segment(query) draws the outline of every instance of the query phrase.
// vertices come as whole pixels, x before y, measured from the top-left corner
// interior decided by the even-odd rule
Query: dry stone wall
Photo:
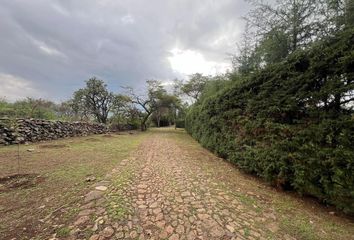
[[[19,143],[32,142],[57,139],[61,138],[77,136],[84,136],[92,134],[100,134],[108,132],[107,126],[100,124],[81,122],[73,122],[53,121],[33,119],[0,119],[0,145],[7,145]]]

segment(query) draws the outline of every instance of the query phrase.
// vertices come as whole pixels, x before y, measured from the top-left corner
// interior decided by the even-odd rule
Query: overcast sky
[[[71,96],[72,92],[84,85],[84,81],[92,76],[96,76],[104,80],[112,91],[119,91],[121,86],[132,86],[137,88],[148,79],[157,79],[167,82],[175,78],[184,78],[191,73],[198,72],[212,74],[224,72],[230,65],[228,54],[236,51],[236,42],[240,39],[244,24],[241,18],[246,14],[248,5],[242,0],[74,0],[0,0],[0,96],[12,100],[28,96],[46,98],[56,101],[65,100]]]

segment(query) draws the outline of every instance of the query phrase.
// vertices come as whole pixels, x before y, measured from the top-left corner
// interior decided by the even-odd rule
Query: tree
[[[47,119],[55,119],[56,117],[56,104],[51,101],[43,99],[41,99],[27,98],[23,100],[19,100],[12,104],[13,109],[14,107],[16,117],[30,118]]]
[[[167,93],[165,94],[160,96],[157,102],[156,103],[155,117],[157,125],[157,127],[160,127],[162,118],[163,118],[168,122],[168,126],[175,122],[176,115],[176,111],[178,107],[180,104],[180,102],[177,96],[168,94]]]
[[[139,106],[144,112],[144,113],[141,117],[141,130],[144,131],[147,129],[147,122],[152,113],[156,110],[158,106],[158,102],[162,97],[162,96],[166,94],[166,91],[163,87],[160,81],[156,80],[148,80],[147,82],[146,80],[147,88],[147,94],[146,94],[142,96],[136,93],[133,88],[130,87],[126,89],[128,89],[129,93],[128,93],[131,99],[132,103],[133,103]]]
[[[181,92],[191,98],[195,101],[197,101],[205,86],[209,78],[207,76],[203,76],[203,75],[199,73],[195,73],[195,74],[190,75],[190,79],[185,83],[180,82],[180,88]]]
[[[78,102],[74,101],[73,99],[69,99],[69,100],[62,102],[57,106],[57,115],[59,119],[71,121],[85,121],[89,120],[89,117],[88,114],[83,110],[87,108],[79,107]]]
[[[267,34],[275,30],[281,32],[287,36],[289,43],[289,53],[293,52],[297,49],[306,46],[311,43],[319,30],[319,10],[320,4],[319,0],[277,0],[274,5],[258,0],[252,0],[251,2],[255,8],[251,11],[246,19],[251,26],[256,28],[256,32],[259,34],[261,39]]]
[[[131,100],[129,96],[124,95],[120,94],[118,94],[114,96],[112,111],[113,115],[112,118],[119,128],[120,127],[120,123],[121,124],[129,118],[129,114],[132,108],[131,104]]]
[[[14,116],[15,112],[15,109],[11,106],[13,105],[5,100],[6,99],[0,98],[0,117],[5,117]]]
[[[286,34],[280,29],[275,28],[270,31],[271,32],[266,33],[261,41],[255,51],[257,53],[255,54],[259,56],[259,64],[263,63],[263,65],[271,64],[279,62],[286,58],[289,54],[290,49],[290,45],[289,40]]]
[[[255,34],[251,31],[249,24],[249,23],[246,22],[245,32],[243,33],[241,43],[237,44],[238,53],[232,57],[232,62],[234,70],[242,74],[247,74],[251,72],[252,72],[258,68],[260,61],[257,52],[255,51],[257,47],[257,42]]]
[[[5,100],[0,100],[0,116],[4,117],[25,118],[50,119],[56,119],[58,116],[58,105],[51,101],[39,98],[40,99],[30,98],[25,98],[27,99],[18,100],[14,103],[8,102]]]
[[[73,106],[76,112],[84,115],[89,114],[93,115],[99,123],[107,123],[108,115],[111,110],[113,106],[114,100],[114,93],[107,91],[107,86],[104,81],[100,80],[94,77],[86,81],[86,87],[78,90],[74,93],[73,100]]]

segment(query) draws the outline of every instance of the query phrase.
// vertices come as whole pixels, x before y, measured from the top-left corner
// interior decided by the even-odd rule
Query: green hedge
[[[183,119],[179,120],[176,120],[175,125],[176,123],[176,128],[185,128],[185,120]]]
[[[256,174],[274,184],[293,189],[303,194],[308,194],[316,197],[327,203],[333,204],[344,211],[350,213],[354,213],[354,119],[353,110],[354,100],[349,101],[354,95],[354,29],[345,31],[330,39],[315,44],[309,49],[297,51],[282,62],[265,68],[261,71],[244,76],[242,81],[235,75],[232,84],[217,93],[210,96],[205,96],[190,108],[186,118],[186,130],[204,146],[221,156],[236,164],[245,171]]]

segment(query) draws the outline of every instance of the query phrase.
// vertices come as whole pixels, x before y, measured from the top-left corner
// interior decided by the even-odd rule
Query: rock
[[[28,152],[34,152],[36,150],[32,148],[31,149],[27,149]]]
[[[211,217],[207,214],[197,214],[197,215],[200,220],[204,221],[210,218]]]
[[[155,202],[151,204],[150,207],[150,208],[154,208],[158,207],[158,203],[156,202]]]
[[[123,239],[124,237],[124,233],[123,232],[119,232],[114,236],[118,239]]]
[[[93,231],[91,232],[94,232],[98,230],[98,224],[96,221],[95,223],[91,230]]]
[[[234,227],[230,226],[231,225],[226,225],[227,230],[231,232],[232,234],[235,230]]]
[[[186,197],[190,196],[190,192],[182,192],[181,195],[182,197]]]
[[[96,178],[92,176],[88,177],[84,180],[87,182],[92,182],[96,180]]]
[[[192,231],[188,233],[187,236],[187,240],[195,240],[197,236],[197,234],[193,231]]]
[[[80,211],[78,215],[79,216],[87,216],[93,213],[95,210],[91,209],[85,209],[81,211]]]
[[[173,233],[174,229],[172,226],[168,226],[165,230],[167,233],[169,235]]]
[[[99,240],[100,236],[97,234],[92,235],[89,239],[90,240]]]
[[[135,231],[132,231],[129,235],[132,239],[136,239],[138,235],[139,234]]]
[[[103,197],[103,193],[104,192],[95,190],[90,192],[86,195],[86,196],[84,200],[85,203],[87,203],[93,200],[95,200],[101,197],[102,195]]]
[[[111,237],[114,233],[114,229],[111,227],[106,227],[101,233],[101,235],[107,238]]]
[[[99,134],[106,133],[109,131],[108,127],[102,124],[91,123],[77,122],[69,122],[53,121],[33,119],[15,119],[16,130],[14,127],[11,127],[13,120],[6,119],[0,119],[0,145],[7,145],[19,143],[25,143],[39,141],[43,141],[62,138],[76,136],[85,136],[91,134]]]
[[[225,234],[222,228],[218,226],[214,226],[210,231],[210,234],[212,237],[220,239]]]
[[[82,216],[80,217],[74,222],[74,226],[78,226],[83,224],[90,220],[91,219],[87,216]]]
[[[184,229],[183,225],[178,225],[178,228],[177,226],[176,231],[177,233],[182,235],[183,233],[184,235]]]
[[[275,233],[280,229],[277,223],[275,222],[271,222],[267,224],[267,228],[273,233]]]
[[[106,191],[107,189],[107,187],[105,186],[98,186],[94,188],[97,190],[102,191]]]
[[[179,240],[179,235],[178,234],[174,234],[168,239],[171,240]]]

